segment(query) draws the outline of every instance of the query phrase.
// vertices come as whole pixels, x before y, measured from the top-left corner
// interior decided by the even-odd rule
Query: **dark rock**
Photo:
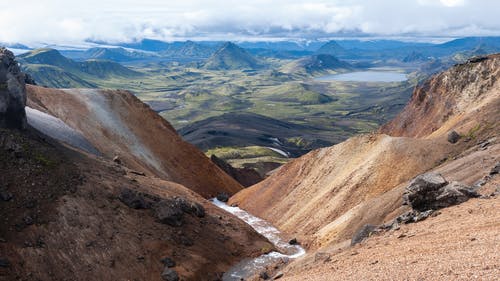
[[[232,166],[223,159],[219,158],[215,155],[211,155],[210,160],[225,172],[245,187],[251,186],[265,179],[255,170],[251,168],[236,168]]]
[[[168,257],[164,257],[166,258],[161,259],[161,262],[168,268],[175,267],[176,265],[175,261],[172,259]]]
[[[4,258],[0,258],[0,267],[1,267],[5,268],[10,266],[10,263],[8,259]]]
[[[278,272],[273,278],[273,280],[275,280],[279,279],[284,276],[283,272]]]
[[[9,192],[5,190],[0,189],[0,199],[3,201],[10,201],[13,197],[13,195]]]
[[[25,74],[21,72],[21,71],[13,53],[5,48],[0,48],[0,128],[6,128],[25,129],[27,126],[27,122],[25,108],[26,100],[25,79]]]
[[[370,234],[374,232],[377,227],[374,225],[369,224],[365,224],[359,229],[358,229],[354,235],[351,240],[351,245],[353,245],[357,244],[361,242],[365,239],[370,236]]]
[[[299,244],[296,238],[294,238],[290,240],[289,243],[291,245],[295,245]]]
[[[181,226],[184,222],[183,218],[184,212],[181,206],[174,200],[167,199],[159,202],[154,205],[155,215],[160,222],[172,226]]]
[[[228,202],[229,198],[229,195],[226,193],[219,193],[216,198],[218,198],[216,199],[222,202]]]
[[[429,210],[435,210],[453,205],[462,203],[473,197],[480,197],[472,188],[456,182],[448,183],[440,174],[428,173],[416,177],[407,187],[403,196],[403,203],[409,205],[416,211],[423,212]]]
[[[32,225],[34,223],[34,219],[30,216],[26,216],[23,218],[23,222],[27,225]]]
[[[468,63],[478,63],[484,61],[488,59],[488,57],[484,56],[478,56],[468,59]]]
[[[460,139],[460,135],[455,131],[453,130],[448,133],[448,137],[447,138],[448,142],[452,143],[456,143]]]
[[[404,213],[396,218],[393,223],[398,225],[402,223],[406,224],[418,222],[424,220],[433,214],[434,210],[429,210],[422,212],[414,210]]]
[[[118,197],[120,201],[129,207],[135,209],[146,209],[151,208],[151,202],[148,202],[145,197],[144,194],[141,193],[127,188],[122,190]]]
[[[182,211],[186,213],[195,215],[200,218],[205,216],[205,211],[204,207],[200,204],[195,202],[191,202],[186,199],[177,197],[175,200],[176,204],[182,209]]]
[[[495,166],[492,169],[489,174],[490,175],[495,175],[500,173],[500,162],[497,162]]]
[[[411,206],[415,210],[423,211],[431,209],[432,202],[434,202],[440,189],[448,183],[440,174],[432,173],[427,173],[418,176],[411,181],[409,185],[406,189],[403,195],[403,204]]]
[[[119,156],[116,156],[112,159],[113,161],[114,162],[121,165],[122,163],[122,162]]]
[[[166,281],[179,281],[179,277],[177,272],[172,269],[171,269],[167,267],[166,266],[161,275],[162,279]]]
[[[192,203],[191,204],[191,209],[193,214],[200,218],[206,217],[205,216],[205,211],[204,207],[201,204],[194,202]]]
[[[452,182],[447,185],[442,189],[440,193],[436,198],[435,202],[432,206],[432,209],[438,209],[462,203],[466,201],[470,198],[474,198],[479,197],[479,194],[469,187],[465,185],[458,182]]]
[[[260,273],[259,276],[260,278],[264,280],[268,280],[270,277],[266,271],[264,271]]]

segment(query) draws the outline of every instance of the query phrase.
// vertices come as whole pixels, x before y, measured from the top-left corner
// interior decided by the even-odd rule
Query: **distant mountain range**
[[[118,63],[108,60],[101,60],[93,59],[80,62],[75,61],[64,56],[58,51],[54,49],[49,49],[37,49],[21,55],[18,58],[23,70],[32,76],[33,79],[40,85],[59,88],[80,87],[97,87],[91,80],[115,77],[135,77],[143,74],[132,70]]]
[[[500,51],[500,37],[466,37],[439,44],[381,39],[372,40],[368,39],[348,39],[325,41],[306,41],[250,42],[239,42],[231,44],[242,49],[247,53],[254,56],[284,59],[294,59],[309,56],[313,54],[327,54],[343,59],[369,59],[373,60],[388,59],[406,60],[406,62],[415,62],[415,52],[419,57],[417,61],[421,61],[453,55],[459,52],[473,52],[479,54],[495,53]],[[101,59],[111,60],[117,62],[152,61],[170,61],[189,62],[194,61],[201,62],[209,58],[224,46],[226,42],[214,41],[183,41],[167,42],[150,39],[144,39],[137,42],[125,43],[90,42],[94,47],[84,50],[67,50],[67,47],[61,47],[62,54],[74,60]],[[20,44],[0,44],[18,50],[29,50],[28,46]]]

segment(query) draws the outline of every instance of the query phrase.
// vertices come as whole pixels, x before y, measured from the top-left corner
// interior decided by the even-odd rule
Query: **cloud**
[[[184,0],[180,1],[150,0],[93,0],[79,1],[57,0],[24,0],[22,1],[2,1],[0,7],[0,42],[20,42],[27,43],[42,42],[62,44],[83,42],[87,39],[110,41],[130,41],[135,39],[148,38],[171,40],[190,38],[225,40],[233,40],[239,38],[324,38],[339,35],[356,35],[365,34],[377,36],[399,36],[403,35],[426,36],[500,35],[500,24],[496,11],[500,10],[500,3],[495,0],[382,0],[374,1],[352,0],[312,0],[308,1],[286,0],[221,1],[209,0]]]

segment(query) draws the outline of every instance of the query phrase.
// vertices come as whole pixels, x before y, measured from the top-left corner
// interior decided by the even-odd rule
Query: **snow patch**
[[[40,111],[29,107],[25,107],[27,118],[28,124],[39,131],[55,139],[66,143],[72,146],[93,154],[98,155],[100,154],[96,148],[84,137],[82,133],[69,126],[60,119],[53,116]]]

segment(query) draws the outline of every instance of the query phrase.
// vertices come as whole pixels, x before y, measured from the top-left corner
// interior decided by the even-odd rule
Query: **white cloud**
[[[409,34],[427,36],[500,35],[500,22],[496,12],[500,10],[500,2],[493,0],[382,0],[374,1],[352,0],[312,0],[308,1],[288,0],[219,1],[211,0],[106,0],[89,0],[83,1],[61,0],[25,0],[21,1],[0,1],[0,42],[39,42],[60,43],[81,42],[87,39],[114,41],[128,41],[147,37],[168,40],[179,38],[210,38],[230,40],[243,37],[329,37],[339,33],[367,33],[380,36],[395,36]]]

